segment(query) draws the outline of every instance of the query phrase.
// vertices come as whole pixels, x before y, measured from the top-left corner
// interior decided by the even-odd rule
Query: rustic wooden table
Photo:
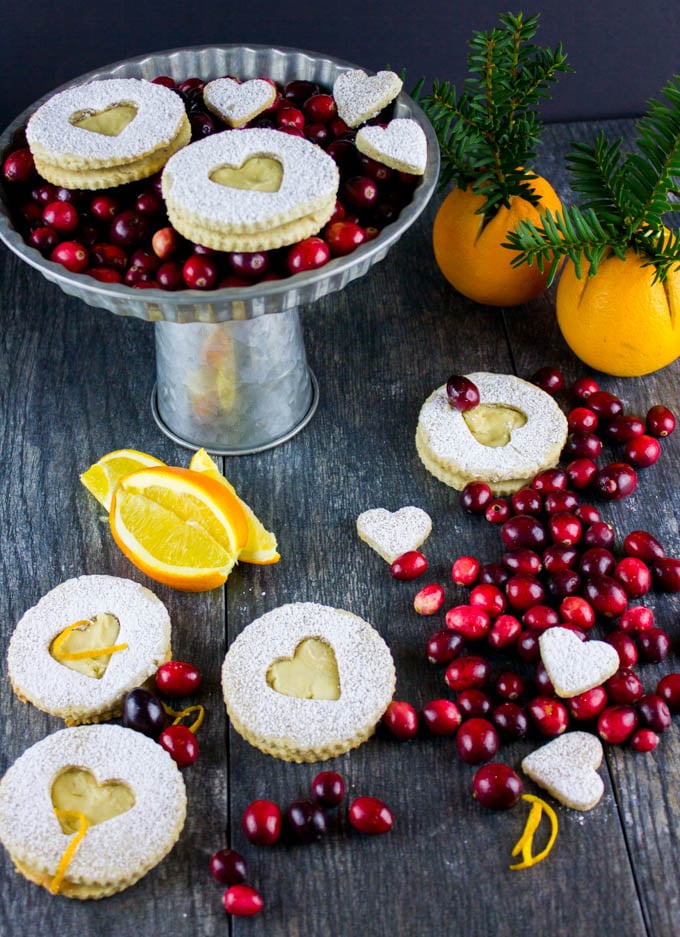
[[[185,771],[189,808],[186,828],[171,855],[134,887],[106,900],[84,903],[50,895],[15,874],[5,851],[0,856],[0,933],[5,936],[196,937],[227,933],[323,937],[437,937],[446,932],[482,937],[511,935],[667,937],[680,933],[680,736],[676,719],[653,755],[608,746],[602,769],[606,794],[595,809],[583,814],[558,806],[560,833],[549,859],[525,872],[509,872],[510,852],[526,821],[526,806],[503,814],[484,810],[471,797],[472,768],[460,762],[452,740],[423,737],[400,744],[380,733],[361,747],[324,765],[344,773],[350,796],[373,793],[391,805],[396,821],[388,836],[371,838],[352,833],[340,810],[325,841],[310,846],[259,848],[246,843],[239,825],[244,807],[255,798],[270,798],[284,805],[306,793],[318,766],[286,764],[251,748],[228,725],[219,688],[219,669],[228,644],[253,618],[283,603],[310,600],[348,609],[373,622],[392,648],[398,675],[396,696],[418,706],[447,692],[441,668],[427,664],[424,640],[444,619],[421,619],[411,608],[416,585],[393,581],[383,560],[356,538],[355,517],[367,507],[418,504],[433,517],[428,579],[446,585],[448,606],[464,599],[449,580],[450,562],[462,552],[496,561],[501,551],[498,530],[461,512],[456,494],[425,472],[413,444],[418,411],[425,397],[453,372],[491,370],[527,376],[547,362],[562,367],[568,382],[589,371],[567,350],[555,324],[553,294],[510,311],[482,308],[456,294],[438,273],[429,244],[436,199],[427,213],[366,277],[303,312],[308,355],[322,392],[318,411],[307,428],[288,443],[260,455],[226,459],[225,474],[279,537],[282,559],[275,567],[237,567],[225,589],[201,595],[181,594],[148,582],[117,550],[96,504],[79,483],[78,474],[111,448],[137,447],[174,464],[188,464],[189,454],[162,435],[151,418],[149,403],[154,377],[152,328],[87,307],[63,294],[5,250],[0,253],[2,336],[0,371],[2,485],[0,491],[1,773],[30,745],[61,727],[59,722],[16,700],[6,675],[4,651],[16,621],[40,596],[66,578],[86,573],[116,574],[150,584],[171,610],[174,654],[197,662],[205,676],[200,698],[208,710],[198,763]],[[677,501],[679,432],[664,442],[661,462],[644,471],[636,494],[602,510],[616,528],[619,545],[628,529],[650,528],[671,554],[680,554]],[[221,889],[208,875],[209,856],[229,843],[244,853],[267,908],[257,919],[228,921],[221,907]],[[566,199],[570,198],[562,160],[573,139],[592,140],[600,127],[631,139],[631,123],[549,125],[539,168]],[[603,387],[619,394],[630,412],[643,413],[657,401],[678,408],[678,362],[655,375],[631,381],[597,375]],[[645,687],[652,690],[663,673],[678,669],[678,597],[654,594],[646,598],[677,647],[666,663],[641,667]],[[498,756],[515,768],[537,740],[503,746]]]

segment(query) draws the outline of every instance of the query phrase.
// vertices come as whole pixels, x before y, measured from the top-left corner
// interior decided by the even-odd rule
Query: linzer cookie
[[[276,101],[277,92],[274,83],[261,79],[253,79],[241,82],[229,77],[223,77],[210,82],[203,88],[203,98],[208,109],[219,117],[232,128],[242,127],[272,105]]]
[[[356,137],[356,147],[363,154],[398,171],[421,176],[425,171],[427,160],[427,141],[424,131],[415,120],[408,118],[398,118],[389,122],[386,127],[375,125],[360,127]]]
[[[191,130],[182,99],[168,88],[140,79],[126,78],[94,81],[61,92],[48,99],[31,117],[26,128],[26,136],[38,171],[43,178],[56,185],[78,189],[101,189],[145,178],[160,170],[172,154],[189,142]]]
[[[392,512],[382,508],[369,509],[358,516],[356,523],[357,535],[380,555],[386,562],[391,563],[408,551],[415,550],[424,543],[432,529],[432,522],[428,513],[418,507],[408,506]]]
[[[274,609],[248,625],[229,648],[222,668],[222,687],[228,715],[235,729],[251,744],[265,752],[287,761],[316,762],[343,753],[359,745],[372,735],[391,699],[395,688],[395,668],[389,649],[377,631],[359,617],[349,612],[314,603],[293,603]]]
[[[603,751],[599,738],[589,732],[573,731],[562,735],[527,755],[522,762],[522,770],[537,784],[547,790],[559,801],[572,809],[585,811],[593,808],[600,800],[604,791],[604,783],[597,771],[602,761]]]
[[[271,129],[254,128],[219,133],[190,145],[171,158],[163,171],[162,188],[171,224],[183,235],[194,242],[220,250],[237,251],[266,250],[294,243],[318,232],[334,213],[340,175],[334,160],[312,142]]]
[[[420,411],[416,434],[416,447],[423,464],[435,477],[459,491],[471,480],[484,480],[496,494],[509,494],[528,484],[538,472],[556,465],[567,437],[567,420],[554,399],[535,385],[511,375],[477,372],[466,376],[478,389],[480,397],[479,404],[463,413],[450,405],[445,384],[440,386],[427,398]]]
[[[66,728],[43,739],[21,755],[0,781],[0,839],[20,874],[54,893],[77,899],[101,898],[120,891],[135,883],[169,853],[182,831],[186,814],[185,786],[177,765],[160,745],[140,733],[115,725]]]
[[[150,590],[130,580],[94,575],[68,580],[49,592],[20,619],[10,641],[7,658],[9,677],[18,698],[64,720],[68,725],[101,721],[120,714],[124,697],[131,689],[144,683],[171,655],[170,647],[171,625],[166,607]]]
[[[397,74],[391,71],[379,71],[375,76],[370,76],[360,69],[352,69],[339,75],[333,84],[333,96],[336,102],[339,117],[350,127],[355,128],[376,116],[399,95],[403,83]]]

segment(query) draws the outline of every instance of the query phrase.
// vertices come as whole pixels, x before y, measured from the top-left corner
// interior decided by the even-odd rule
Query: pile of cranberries
[[[526,486],[507,498],[495,497],[486,482],[471,481],[459,495],[463,511],[484,517],[501,532],[502,552],[498,561],[485,563],[471,555],[458,556],[452,564],[451,577],[456,586],[469,589],[467,600],[444,611],[444,625],[427,639],[426,654],[431,663],[445,666],[444,683],[456,696],[431,699],[419,711],[407,701],[392,701],[383,718],[384,727],[398,740],[408,740],[424,730],[431,734],[454,736],[459,757],[469,765],[489,765],[473,779],[473,792],[480,803],[498,809],[514,805],[521,795],[521,780],[511,769],[493,762],[502,742],[524,738],[551,739],[574,727],[590,729],[608,744],[627,744],[638,753],[652,751],[680,708],[680,673],[669,673],[647,691],[635,667],[640,663],[659,663],[667,658],[672,644],[666,631],[656,626],[653,609],[639,601],[653,589],[680,593],[680,560],[666,556],[664,548],[649,531],[635,530],[620,538],[595,505],[581,502],[584,493],[605,501],[624,497],[636,489],[637,470],[655,463],[661,452],[660,440],[673,432],[676,420],[669,408],[654,405],[644,417],[626,414],[622,402],[590,378],[581,378],[571,387],[576,402],[568,414],[569,436],[563,453],[565,466],[542,471]],[[568,628],[585,641],[596,625],[619,654],[620,669],[603,684],[564,701],[556,696],[540,657],[539,635],[553,625]],[[412,603],[419,616],[435,615],[444,608],[445,590],[440,583],[431,583],[418,590]],[[450,405],[464,412],[480,400],[469,380],[456,374],[447,382]],[[418,551],[409,551],[392,564],[392,575],[399,579],[415,579],[427,569],[427,559]],[[545,367],[531,379],[551,394],[564,387],[561,372]],[[604,442],[622,446],[621,461],[598,466]]]
[[[333,96],[313,81],[294,80],[278,88],[274,105],[248,123],[248,127],[266,127],[305,138],[323,148],[337,163],[341,181],[334,214],[319,234],[279,250],[248,252],[221,252],[186,241],[170,226],[161,193],[160,173],[144,181],[93,192],[56,187],[37,175],[30,151],[22,138],[4,158],[3,171],[13,224],[28,244],[72,273],[85,273],[104,283],[121,283],[138,289],[153,288],[174,291],[187,288],[205,290],[227,287],[245,287],[321,267],[332,258],[347,255],[363,243],[371,240],[409,204],[421,178],[394,170],[360,153],[354,143],[356,133],[339,118]],[[205,82],[195,76],[177,84],[165,75],[153,80],[175,91],[184,100],[194,140],[230,129],[205,109],[202,93]],[[388,108],[371,122],[386,122],[391,115]]]
[[[242,816],[241,827],[245,838],[254,845],[270,847],[281,841],[293,844],[306,844],[321,840],[328,833],[328,810],[339,806],[344,801],[346,788],[344,779],[339,773],[327,770],[316,775],[310,784],[310,796],[299,798],[290,803],[284,813],[274,801],[263,799],[255,800],[247,806]],[[210,861],[210,873],[217,882],[227,886],[222,899],[225,910],[233,916],[253,916],[262,910],[264,903],[259,891],[245,883],[247,876],[247,862],[239,852],[226,848],[214,853]],[[348,807],[347,815],[350,825],[359,832],[366,834],[384,834],[392,828],[394,818],[389,808],[379,798],[363,795],[354,799]]]

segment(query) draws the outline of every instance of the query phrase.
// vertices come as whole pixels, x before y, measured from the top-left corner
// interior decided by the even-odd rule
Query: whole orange
[[[594,276],[588,277],[588,264],[584,262],[581,280],[576,275],[574,265],[570,260],[564,265],[556,295],[557,320],[565,340],[574,353],[586,364],[607,374],[628,377],[644,375],[662,368],[680,356],[680,273],[671,271],[664,282],[654,282],[654,267],[645,265],[645,258],[628,249],[623,260],[613,255],[600,263]]]
[[[509,208],[502,206],[485,226],[483,215],[477,213],[485,201],[484,196],[475,194],[471,187],[453,189],[443,202],[436,215],[433,230],[433,244],[436,261],[447,280],[462,294],[479,303],[496,306],[517,306],[538,296],[546,287],[548,272],[541,273],[536,266],[524,264],[514,269],[511,264],[515,252],[501,246],[510,231],[522,220],[531,220],[538,225],[541,211],[550,210],[554,213],[562,209],[561,202],[550,184],[540,175],[531,180],[531,186],[542,199],[537,208],[519,196],[511,197]]]

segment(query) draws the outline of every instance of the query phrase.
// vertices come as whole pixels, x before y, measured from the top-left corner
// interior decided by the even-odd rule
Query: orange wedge
[[[162,466],[162,461],[146,453],[131,449],[120,449],[108,453],[87,469],[80,477],[81,482],[87,489],[106,510],[110,509],[112,496],[116,486],[122,477],[145,467]]]
[[[275,534],[267,530],[249,506],[239,498],[240,502],[245,514],[248,528],[248,537],[245,545],[238,557],[239,561],[260,565],[272,564],[279,561],[280,555],[277,550],[277,540]],[[228,489],[234,496],[238,497],[233,486],[219,470],[215,462],[204,449],[199,449],[193,456],[190,463],[190,469],[203,474],[218,481]]]
[[[154,580],[183,591],[204,591],[222,585],[233,568],[248,538],[248,526],[243,508],[238,498],[217,480],[185,468],[162,466],[138,470],[123,477],[114,491],[109,516],[110,528],[115,542],[132,563]]]

